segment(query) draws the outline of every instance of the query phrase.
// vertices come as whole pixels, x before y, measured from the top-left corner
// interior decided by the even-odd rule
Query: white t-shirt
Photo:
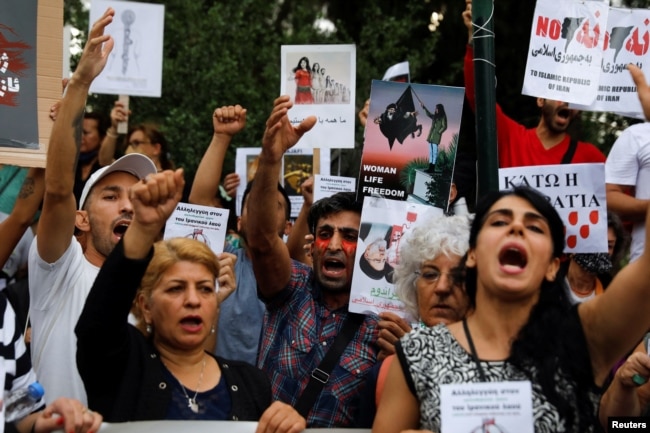
[[[571,288],[569,280],[565,276],[564,282],[565,282],[564,286],[570,302],[572,306],[573,305],[581,303],[591,299],[596,296],[596,289],[589,294],[585,296],[580,296],[575,293]]]
[[[30,316],[32,327],[32,336],[31,349],[33,366],[39,379],[45,390],[45,399],[48,404],[59,397],[75,398],[87,404],[86,392],[76,366],[76,349],[77,342],[74,329],[82,311],[88,294],[100,268],[93,265],[85,259],[80,244],[73,238],[67,250],[55,263],[49,264],[42,260],[37,252],[37,236],[29,251],[29,268]]]
[[[605,169],[607,183],[614,184],[635,186],[635,198],[645,200],[650,199],[650,123],[641,123],[627,128],[615,142],[607,157]],[[645,239],[645,221],[634,223],[631,246],[630,261],[637,259],[643,251]]]

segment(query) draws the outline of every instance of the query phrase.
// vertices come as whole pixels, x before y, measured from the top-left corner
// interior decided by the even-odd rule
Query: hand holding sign
[[[285,152],[296,144],[305,133],[312,129],[317,120],[315,116],[310,116],[301,121],[298,125],[294,127],[289,120],[287,113],[289,109],[293,107],[293,103],[290,100],[289,96],[284,95],[277,98],[274,102],[274,107],[272,112],[266,123],[266,129],[263,137],[261,158],[268,158],[273,162],[277,162],[281,160]]]
[[[645,76],[643,72],[640,68],[633,64],[629,64],[628,69],[637,88],[637,93],[640,101],[643,108],[643,112],[647,120],[650,120],[650,87],[646,81]]]

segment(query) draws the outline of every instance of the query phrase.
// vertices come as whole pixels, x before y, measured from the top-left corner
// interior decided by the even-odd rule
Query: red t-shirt
[[[537,135],[535,128],[527,128],[505,115],[498,103],[496,106],[497,138],[500,168],[542,165],[560,164],[569,146],[570,138],[568,133],[563,141],[549,149],[545,149]],[[605,163],[606,157],[597,147],[590,143],[578,141],[576,151],[570,163]],[[476,109],[474,84],[473,49],[468,44],[464,61],[464,72],[466,95],[472,109]]]

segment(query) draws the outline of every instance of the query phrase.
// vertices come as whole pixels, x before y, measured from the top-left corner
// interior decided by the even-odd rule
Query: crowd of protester
[[[115,17],[111,7],[93,25],[76,70],[50,115],[53,121],[45,169],[0,168],[0,237],[2,341],[6,393],[40,380],[47,392],[31,414],[5,428],[23,432],[97,432],[101,423],[152,420],[218,420],[258,422],[257,432],[297,433],[307,428],[365,428],[388,433],[417,429],[438,432],[441,428],[441,384],[477,382],[530,381],[532,390],[532,416],[535,430],[581,432],[606,430],[608,417],[650,414],[650,358],[646,334],[650,329],[650,260],[649,241],[649,139],[646,124],[625,130],[607,158],[594,145],[573,140],[566,130],[577,113],[564,102],[538,98],[541,115],[537,128],[526,128],[511,119],[496,105],[500,167],[571,163],[605,163],[609,252],[565,255],[564,222],[542,194],[528,187],[491,192],[477,202],[475,215],[444,215],[421,221],[400,242],[399,260],[390,277],[413,323],[393,313],[359,314],[348,311],[363,206],[352,191],[313,201],[313,178],[300,188],[305,199],[296,221],[291,221],[291,201],[278,181],[282,158],[317,122],[313,115],[293,126],[287,115],[294,103],[288,95],[277,97],[266,122],[255,178],[247,184],[240,212],[221,254],[190,238],[160,239],[166,222],[183,196],[185,173],[169,160],[169,145],[157,125],[133,125],[122,138],[116,130],[131,114],[118,100],[107,119],[85,111],[89,86],[103,69],[115,42],[105,31]],[[240,176],[224,172],[225,156],[236,135],[246,127],[247,109],[237,104],[217,107],[211,115],[214,134],[198,167],[188,198],[189,203],[230,209]],[[465,63],[467,98],[474,106],[471,1],[463,15],[469,37]],[[629,66],[646,118],[650,120],[650,90],[640,69]],[[312,103],[327,102],[326,85],[300,84]],[[313,78],[323,70],[303,58],[293,72]],[[630,250],[628,233],[620,219],[633,225]],[[365,125],[368,103],[358,116]],[[385,241],[375,251],[385,255]]]

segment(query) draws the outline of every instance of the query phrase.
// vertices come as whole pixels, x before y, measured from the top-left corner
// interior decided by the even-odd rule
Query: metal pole
[[[498,151],[496,135],[496,108],[494,44],[493,20],[494,6],[493,0],[472,0],[472,18],[474,30],[474,61],[476,100],[476,133],[478,165],[478,183],[477,198],[488,192],[498,190],[499,186],[498,177]]]

